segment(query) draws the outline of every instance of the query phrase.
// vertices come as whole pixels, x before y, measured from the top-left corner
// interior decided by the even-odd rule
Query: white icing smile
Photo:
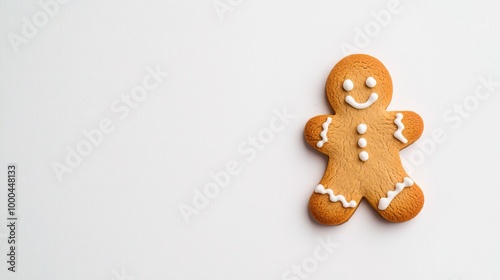
[[[359,110],[368,108],[378,100],[378,94],[374,93],[372,93],[366,102],[362,103],[358,103],[352,96],[348,95],[346,96],[345,101],[351,106]]]

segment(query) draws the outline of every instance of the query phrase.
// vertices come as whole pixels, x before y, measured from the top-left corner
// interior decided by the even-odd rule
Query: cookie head
[[[354,110],[377,110],[386,109],[390,102],[392,97],[392,80],[385,66],[377,59],[368,55],[360,54],[355,54],[346,57],[339,61],[331,71],[327,80],[326,89],[327,98],[330,104],[336,113],[348,112]]]

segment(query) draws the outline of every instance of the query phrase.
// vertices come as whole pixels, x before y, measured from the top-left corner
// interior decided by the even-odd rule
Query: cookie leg
[[[339,225],[348,221],[360,203],[362,196],[357,192],[342,193],[341,190],[336,191],[334,186],[319,184],[315,189],[309,201],[309,210],[311,214],[319,223],[327,225]]]
[[[424,196],[422,191],[419,186],[408,177],[404,177],[403,181],[394,183],[393,186],[388,187],[386,193],[380,193],[376,196],[367,197],[368,202],[373,206],[382,217],[391,222],[405,222],[415,217],[419,213],[423,206],[424,202]],[[373,199],[375,197],[378,199]]]

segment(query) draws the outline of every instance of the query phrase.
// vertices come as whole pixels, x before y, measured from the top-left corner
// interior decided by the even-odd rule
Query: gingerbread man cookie
[[[384,218],[392,222],[403,222],[411,219],[419,213],[424,203],[424,196],[420,188],[405,172],[400,159],[399,151],[415,142],[423,133],[423,121],[418,114],[408,111],[385,111],[392,98],[392,80],[385,66],[377,59],[368,55],[356,54],[344,58],[336,64],[327,79],[326,95],[335,114],[318,116],[309,120],[305,129],[305,139],[313,148],[329,157],[325,173],[309,200],[309,211],[318,222],[327,225],[339,225],[349,220],[363,198]]]

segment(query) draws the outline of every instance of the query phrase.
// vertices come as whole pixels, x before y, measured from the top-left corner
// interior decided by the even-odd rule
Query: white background
[[[498,1],[401,1],[399,13],[393,13],[388,24],[373,32],[365,46],[355,42],[356,29],[364,30],[374,19],[372,14],[388,8],[388,1],[230,1],[234,7],[219,16],[211,1],[75,1],[62,5],[37,33],[16,48],[9,40],[10,33],[22,36],[22,27],[43,9],[36,1],[21,4],[0,0],[0,192],[0,279],[304,279],[288,271],[295,265],[308,269],[307,279],[499,279],[500,236],[498,168],[498,111],[500,86],[492,87],[488,98],[479,101],[474,95],[482,79],[500,81],[500,5]],[[307,212],[308,199],[323,173],[327,159],[307,146],[302,136],[304,124],[313,116],[331,112],[324,95],[324,85],[329,71],[345,54],[339,46],[349,44],[380,59],[388,68],[394,81],[394,96],[390,110],[413,110],[422,116],[427,127],[420,141],[403,151],[401,157],[416,161],[410,173],[426,194],[426,203],[421,213],[412,221],[398,225],[385,222],[364,201],[349,222],[337,227],[321,226],[312,221]],[[222,171],[229,161],[237,161],[241,170],[199,214],[191,216],[188,224],[179,211],[179,205],[192,205],[193,193],[212,181],[209,173]],[[18,164],[18,239],[16,273],[7,271],[7,164]],[[64,165],[68,146],[73,149],[86,138],[81,131],[96,129],[108,117],[115,127],[72,172],[64,173],[60,182],[52,166],[56,161]],[[123,119],[111,109],[111,104],[140,84],[150,68],[158,67],[170,75]],[[284,108],[295,116],[252,160],[238,152],[238,147],[270,126],[274,111]],[[318,238],[337,243],[338,247],[314,267],[314,250],[320,245]],[[433,131],[444,131],[447,138],[428,152]],[[462,117],[450,110],[465,102],[470,111]]]

